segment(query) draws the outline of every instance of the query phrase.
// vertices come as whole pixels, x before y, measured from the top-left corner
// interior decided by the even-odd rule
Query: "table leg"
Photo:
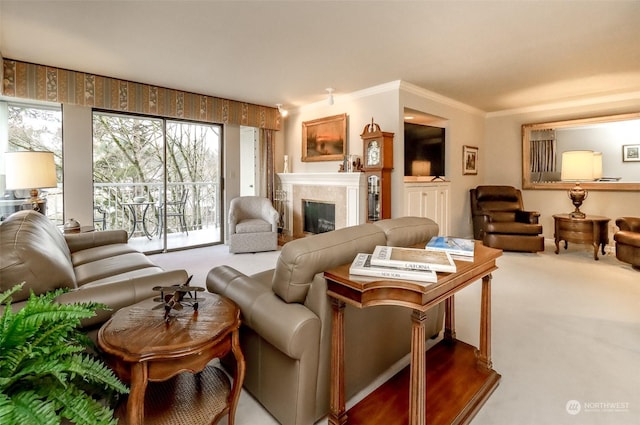
[[[347,420],[344,389],[344,316],[345,302],[331,298],[333,326],[332,327],[331,375],[330,390],[330,410],[328,420],[328,425],[342,425],[346,424]]]
[[[418,310],[414,310],[412,316],[411,364],[410,369],[409,425],[422,425],[426,424],[426,380],[425,329],[425,325],[427,314]]]
[[[228,425],[234,425],[236,408],[238,403],[245,374],[245,367],[246,365],[244,357],[239,344],[239,331],[237,328],[232,335],[232,351],[235,358],[236,365],[232,390],[229,396],[229,404]]]
[[[488,274],[482,278],[481,309],[479,352],[477,361],[479,367],[486,370],[492,370],[491,351],[491,283],[492,275]]]
[[[445,320],[444,339],[450,341],[454,340],[456,336],[455,327],[455,300],[454,295],[452,295],[445,300]]]
[[[129,238],[131,238],[137,229],[137,224],[138,222],[136,210],[134,206],[132,205],[127,205],[128,209],[129,209],[131,214],[132,228],[131,232],[129,234]]]
[[[146,362],[133,363],[131,370],[131,385],[127,405],[127,421],[129,425],[141,425],[144,421],[144,402],[146,389],[148,381],[148,366]]]
[[[150,204],[145,204],[142,214],[142,223],[143,231],[146,237],[151,241],[152,237],[149,232],[146,225],[146,218],[147,212],[150,206]]]

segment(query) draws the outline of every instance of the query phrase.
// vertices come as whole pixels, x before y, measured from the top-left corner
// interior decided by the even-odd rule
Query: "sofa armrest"
[[[301,359],[304,353],[309,350],[317,352],[319,348],[321,323],[319,318],[303,305],[296,303],[286,303],[272,293],[268,293],[258,299],[253,308],[253,323],[252,328],[264,339],[291,358]]]
[[[616,224],[621,231],[629,231],[633,232],[640,233],[640,217],[621,217],[616,220]]]
[[[303,353],[310,349],[318,350],[320,339],[320,318],[303,305],[298,303],[286,303],[275,294],[272,290],[253,278],[242,273],[231,267],[224,265],[216,267],[209,271],[206,281],[207,287],[210,291],[227,297],[234,301],[241,309],[243,324],[252,329],[264,339],[291,358],[300,359]]]
[[[107,305],[112,310],[96,310],[96,316],[83,320],[81,325],[85,328],[106,322],[114,312],[124,307],[129,306],[158,294],[153,288],[157,286],[169,286],[185,282],[188,276],[186,270],[172,270],[145,276],[96,285],[88,284],[59,296],[56,300],[61,303],[95,302]]]
[[[516,211],[516,221],[524,223],[534,224],[538,224],[540,213],[536,211],[523,211],[519,210],[521,211]]]
[[[66,241],[70,251],[72,253],[82,250],[98,246],[121,243],[127,243],[128,239],[127,231],[123,230],[109,230],[107,231],[99,231],[64,235]]]

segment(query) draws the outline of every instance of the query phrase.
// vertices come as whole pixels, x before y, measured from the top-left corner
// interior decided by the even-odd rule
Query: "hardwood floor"
[[[461,341],[442,341],[428,351],[426,355],[427,375],[426,417],[429,425],[468,423],[496,387],[501,376],[494,371],[483,371],[478,368],[474,347]],[[408,366],[377,389],[369,396],[350,409],[347,414],[349,425],[384,425],[404,425],[408,423],[409,403],[409,368]]]

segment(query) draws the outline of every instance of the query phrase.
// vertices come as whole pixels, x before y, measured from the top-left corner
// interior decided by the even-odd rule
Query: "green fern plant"
[[[104,304],[92,303],[60,304],[53,300],[65,290],[54,291],[38,296],[31,293],[23,308],[16,312],[11,309],[11,295],[22,288],[22,283],[0,294],[0,305],[5,305],[0,321],[0,424],[59,424],[64,420],[77,424],[117,424],[113,410],[102,401],[111,399],[118,394],[128,393],[128,389],[101,360],[89,354],[88,348],[92,347],[92,341],[78,329],[81,319],[92,317],[97,309],[108,309]]]

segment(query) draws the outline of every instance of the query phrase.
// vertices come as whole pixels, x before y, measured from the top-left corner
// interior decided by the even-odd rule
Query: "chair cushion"
[[[139,252],[130,252],[114,256],[105,258],[80,265],[75,268],[76,281],[78,286],[91,282],[140,269],[157,267],[143,254]]]
[[[485,231],[487,233],[512,234],[523,235],[537,235],[542,233],[542,225],[538,224],[531,224],[515,222],[491,222],[486,224]]]
[[[239,222],[236,226],[236,233],[249,233],[268,232],[272,232],[272,225],[264,220],[256,218],[252,218],[250,219],[244,219]]]
[[[515,222],[516,220],[516,211],[492,211],[489,213],[492,222]]]

